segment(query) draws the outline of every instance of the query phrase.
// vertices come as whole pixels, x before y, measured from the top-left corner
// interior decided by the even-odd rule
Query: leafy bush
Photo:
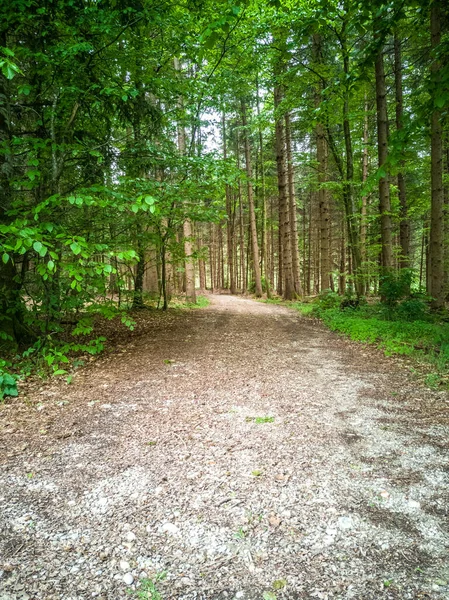
[[[321,292],[318,298],[317,302],[319,309],[325,310],[338,307],[340,305],[342,298],[337,293],[330,290],[326,290]]]
[[[395,311],[398,319],[408,321],[424,321],[428,319],[430,312],[429,305],[425,298],[416,296],[412,296],[399,303]]]
[[[388,273],[383,275],[380,279],[380,284],[379,289],[382,300],[385,305],[393,308],[397,305],[399,301],[409,296],[414,276],[413,270],[409,269],[402,269],[397,273]]]
[[[18,377],[17,375],[13,374],[6,370],[7,365],[6,361],[1,360],[0,363],[0,400],[3,400],[5,396],[12,396],[14,397],[18,395],[17,383]]]

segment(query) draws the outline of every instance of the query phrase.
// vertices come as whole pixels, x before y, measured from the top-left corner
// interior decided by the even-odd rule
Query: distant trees
[[[402,269],[418,270],[435,309],[443,308],[448,292],[448,229],[447,225],[449,68],[448,9],[444,2],[374,2],[364,7],[350,0],[272,4],[263,0],[156,6],[147,0],[125,8],[118,3],[75,4],[67,0],[39,7],[18,0],[0,5],[0,334],[5,346],[32,340],[41,331],[55,331],[66,313],[131,305],[136,309],[145,305],[146,294],[156,294],[165,308],[172,293],[182,293],[195,303],[195,287],[228,288],[233,292],[278,293],[287,299],[331,289],[376,295],[385,277],[396,278]]]

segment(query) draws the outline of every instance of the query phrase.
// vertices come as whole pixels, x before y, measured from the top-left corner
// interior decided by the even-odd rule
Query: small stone
[[[168,523],[164,523],[159,530],[163,533],[168,533],[173,535],[178,534],[180,530],[179,529],[175,524],[167,522]]]
[[[132,531],[128,531],[125,537],[126,541],[131,543],[132,542],[136,540],[136,536]]]
[[[269,518],[269,525],[275,528],[279,527],[281,520],[278,516],[273,514]]]
[[[409,502],[408,503],[410,508],[420,509],[420,503],[417,501],[413,500],[409,500]]]
[[[351,517],[349,516],[342,516],[338,518],[337,524],[340,529],[349,529],[353,527],[353,521]]]
[[[121,570],[124,571],[128,571],[130,569],[130,565],[127,561],[121,560],[119,564]]]
[[[125,584],[130,585],[133,583],[134,579],[132,573],[127,573],[123,576],[123,580]]]

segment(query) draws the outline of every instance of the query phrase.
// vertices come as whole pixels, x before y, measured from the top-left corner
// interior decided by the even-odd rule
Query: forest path
[[[208,308],[170,315],[115,353],[78,372],[71,387],[56,383],[44,386],[22,410],[18,425],[18,405],[1,408],[2,458],[0,477],[0,600],[61,600],[130,598],[128,591],[142,578],[166,572],[166,578],[157,584],[163,599],[310,599],[449,598],[448,463],[448,396],[417,387],[403,367],[373,351],[345,340],[288,308],[217,294]]]

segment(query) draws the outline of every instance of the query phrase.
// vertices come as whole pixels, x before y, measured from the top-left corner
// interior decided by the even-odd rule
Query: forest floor
[[[148,589],[140,598],[158,600],[151,579],[164,600],[223,599],[400,599],[449,598],[449,406],[447,394],[419,387],[403,362],[386,358],[378,351],[350,342],[288,308],[217,294],[208,308],[152,316],[121,347],[78,371],[69,387],[60,379],[28,391],[28,401],[13,400],[0,407],[1,442],[0,489],[0,600],[61,600],[130,598],[143,578]]]

